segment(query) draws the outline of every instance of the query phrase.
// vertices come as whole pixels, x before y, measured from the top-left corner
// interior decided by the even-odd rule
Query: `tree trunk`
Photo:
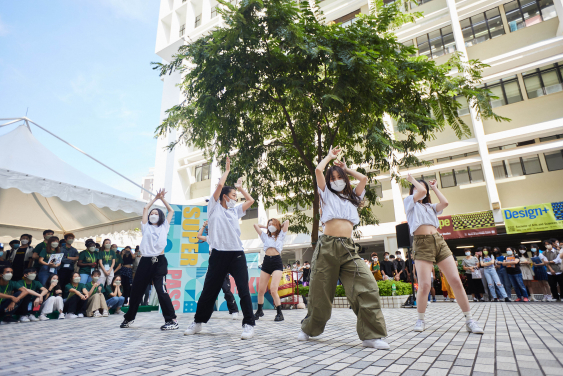
[[[319,215],[320,199],[319,194],[317,188],[316,180],[314,177],[314,183],[313,187],[314,191],[313,212],[313,220],[311,234],[311,243],[314,249],[318,240],[319,224]]]

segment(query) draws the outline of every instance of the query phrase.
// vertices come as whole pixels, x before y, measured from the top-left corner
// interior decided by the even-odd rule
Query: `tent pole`
[[[0,127],[3,127],[11,124],[16,123],[19,121],[21,121],[24,119],[16,119],[14,120],[4,124],[0,125]],[[4,121],[6,119],[0,119],[0,121]]]
[[[29,127],[28,121],[37,126],[41,129],[63,142],[70,146],[81,153],[98,163],[125,179],[131,183],[145,191],[154,197],[154,193],[151,192],[120,173],[116,171],[100,161],[73,145],[58,136],[46,129],[34,122],[26,118],[23,118],[28,126]]]

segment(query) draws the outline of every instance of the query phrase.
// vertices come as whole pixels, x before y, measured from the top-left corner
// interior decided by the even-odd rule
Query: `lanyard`
[[[27,289],[27,285],[24,279],[23,281],[24,285]],[[30,287],[32,287],[32,283],[34,282],[31,282],[30,285]]]
[[[88,251],[87,250],[89,257],[90,261],[94,262],[92,261],[94,261],[93,255]]]
[[[8,287],[9,289],[10,283],[9,281],[5,289],[4,294],[8,293],[7,292]],[[0,298],[0,303],[3,299],[4,298]]]

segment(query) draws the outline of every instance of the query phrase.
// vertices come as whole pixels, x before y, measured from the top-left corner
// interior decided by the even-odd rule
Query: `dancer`
[[[230,276],[228,273],[225,277],[221,288],[224,294],[224,298],[227,304],[227,307],[230,315],[233,320],[238,320],[238,307],[234,295],[231,291]],[[208,228],[208,221],[205,221],[202,228],[198,232],[197,237],[200,243],[207,242]]]
[[[168,233],[174,212],[172,208],[165,199],[165,190],[161,188],[151,202],[144,207],[141,224],[141,229],[143,235],[139,249],[142,256],[133,280],[131,291],[129,308],[120,327],[129,328],[134,321],[144,293],[148,285],[152,282],[157,292],[160,306],[166,323],[161,326],[160,330],[175,330],[179,328],[174,308],[166,288],[166,279],[168,262],[164,254],[164,250],[166,246]],[[156,208],[151,210],[151,206],[160,199],[168,211],[166,218],[162,210]]]
[[[269,220],[267,226],[254,224],[254,229],[258,234],[264,245],[264,250],[265,254],[259,282],[258,301],[258,308],[254,316],[256,320],[264,316],[263,310],[264,298],[270,276],[272,279],[270,285],[270,292],[273,299],[275,308],[277,312],[274,321],[278,322],[284,320],[280,298],[278,294],[278,289],[283,271],[283,264],[281,256],[284,240],[288,230],[289,222],[287,219],[281,226],[279,220],[274,218]],[[262,232],[262,228],[267,229],[267,233]]]
[[[225,277],[229,272],[233,277],[237,286],[243,317],[242,325],[243,329],[241,339],[253,338],[255,321],[252,306],[252,302],[248,286],[249,280],[246,259],[240,238],[241,232],[238,220],[244,216],[255,200],[242,188],[242,178],[239,178],[234,187],[224,186],[230,171],[230,160],[227,156],[225,171],[220,180],[214,193],[210,198],[208,206],[208,213],[209,233],[207,239],[211,252],[209,259],[209,264],[202,292],[199,299],[194,320],[183,334],[192,335],[202,331],[202,323],[207,323],[213,312],[215,301],[221,289]],[[237,206],[237,188],[245,198],[245,202]]]
[[[332,306],[338,280],[342,282],[351,307],[357,318],[357,331],[363,346],[389,350],[389,346],[383,339],[387,334],[384,318],[380,308],[378,285],[369,268],[357,254],[358,248],[351,237],[354,225],[359,223],[358,207],[361,207],[368,178],[357,171],[347,168],[345,162],[335,161],[323,176],[323,171],[330,161],[337,158],[340,148],[331,149],[327,155],[315,169],[318,192],[323,206],[321,222],[325,223],[324,233],[319,238],[313,256],[310,280],[308,310],[307,316],[302,322],[298,340],[305,341],[311,336],[318,336],[323,332],[327,321],[330,319]],[[347,175],[359,180],[359,184],[353,189]]]
[[[411,184],[409,196],[405,198],[404,204],[411,235],[414,236],[413,243],[414,257],[418,274],[419,288],[418,295],[424,298],[417,301],[418,318],[413,331],[423,332],[425,328],[425,313],[427,305],[426,297],[431,290],[431,274],[434,268],[433,264],[436,263],[448,281],[455,294],[458,303],[466,319],[466,331],[478,334],[483,334],[483,330],[479,326],[472,318],[469,302],[458,273],[457,263],[443,238],[437,231],[439,224],[437,217],[449,204],[445,196],[439,191],[435,180],[430,181],[430,186],[440,201],[438,204],[432,204],[429,194],[429,185],[423,180],[417,181],[409,174],[407,179]]]

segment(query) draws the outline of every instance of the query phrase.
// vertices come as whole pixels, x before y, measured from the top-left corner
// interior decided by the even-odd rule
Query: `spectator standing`
[[[561,264],[562,260],[559,256],[559,253],[553,246],[554,241],[552,239],[544,241],[545,251],[540,255],[544,256],[542,258],[545,262],[547,268],[548,280],[549,285],[551,290],[551,297],[546,300],[549,301],[560,301],[561,297],[558,290],[558,285],[560,290],[563,294],[563,276],[561,268]]]
[[[498,275],[495,268],[495,261],[494,257],[490,253],[490,247],[484,247],[483,252],[483,256],[480,261],[480,266],[483,268],[484,278],[486,280],[490,294],[491,300],[492,301],[498,302],[498,298],[496,292],[496,287],[498,287],[500,293],[500,297],[506,301],[510,301],[506,293]]]
[[[543,295],[542,301],[546,302],[549,299],[551,299],[550,287],[548,283],[548,277],[546,265],[546,260],[544,255],[542,260],[541,254],[536,245],[532,245],[531,249],[532,253],[532,257],[531,260],[534,264],[533,268],[535,276],[535,278],[539,283],[541,287]]]
[[[11,241],[10,244],[12,248],[12,252],[10,254],[10,259],[13,270],[13,281],[20,281],[23,277],[23,272],[29,263],[29,260],[32,256],[33,251],[33,247],[31,247],[31,242],[32,236],[28,234],[21,234],[19,242],[16,240]]]
[[[44,230],[43,235],[44,241],[38,244],[33,250],[33,251],[28,267],[32,267],[38,269],[40,268],[39,260],[39,256],[42,251],[46,248],[48,239],[53,236],[54,236],[54,231],[52,230]]]
[[[534,296],[533,285],[534,276],[532,269],[533,263],[530,258],[528,258],[527,252],[527,248],[525,245],[521,245],[519,250],[520,256],[520,264],[522,275],[523,281],[525,286],[528,291],[529,299],[531,301],[537,301]]]
[[[53,275],[57,274],[57,271],[61,264],[61,261],[51,261],[50,259],[52,255],[56,254],[61,252],[59,245],[59,238],[52,235],[48,240],[45,248],[40,252],[38,261],[40,266],[38,277],[39,282],[44,285],[49,277]]]
[[[395,266],[394,265],[392,261],[390,261],[388,252],[384,252],[384,261],[381,262],[381,269],[382,275],[384,280],[393,279],[396,272]]]
[[[474,302],[483,301],[485,300],[481,296],[484,292],[484,290],[481,279],[483,277],[475,278],[474,279],[473,275],[477,276],[479,269],[479,263],[478,259],[471,254],[471,250],[466,247],[465,252],[466,257],[462,262],[462,266],[465,271],[469,291],[473,296]]]
[[[118,250],[116,244],[112,244],[111,250],[115,253],[116,257],[115,260],[114,277],[121,273],[121,270],[123,262],[121,255],[121,251]],[[110,286],[109,282],[107,285]]]
[[[75,239],[75,235],[71,233],[64,234],[65,245],[60,247],[63,254],[63,258],[61,262],[61,265],[57,273],[59,276],[59,284],[62,290],[69,283],[71,282],[72,275],[74,272],[75,265],[79,257],[79,253],[77,249],[72,246]]]
[[[514,301],[518,302],[522,301],[527,302],[529,301],[528,296],[523,280],[522,276],[522,272],[520,264],[520,255],[514,254],[514,248],[508,247],[506,250],[506,257],[504,261],[501,261],[502,265],[506,266],[508,275],[517,295],[517,299]]]
[[[81,275],[78,273],[74,273],[72,279],[71,283],[65,286],[65,290],[64,294],[65,298],[64,311],[66,314],[65,318],[68,319],[83,318],[85,312],[87,297],[85,285],[81,283]]]
[[[59,316],[58,319],[64,319],[65,317],[64,312],[63,314],[64,302],[62,297],[63,291],[59,283],[60,276],[55,274],[50,276],[47,281],[44,287],[47,289],[47,293],[44,298],[44,301],[41,308],[41,313],[39,317],[39,321],[45,321],[50,319],[46,316],[50,314],[55,310],[59,312]]]
[[[0,246],[0,268],[11,266],[11,263],[9,259],[7,251],[6,252],[1,244]]]
[[[98,261],[100,273],[99,285],[105,286],[107,280],[110,285],[114,277],[114,271],[115,267],[116,257],[115,251],[111,250],[112,246],[110,239],[105,239],[102,244],[103,249],[99,252]]]
[[[381,271],[381,267],[380,262],[379,262],[377,253],[373,252],[371,255],[370,269],[370,270],[376,281],[384,279],[383,278]]]
[[[0,282],[0,325],[10,324],[14,324],[18,322],[11,316],[16,311],[28,293],[24,287],[20,287],[18,282],[13,281],[13,269],[10,267],[6,267],[1,271]]]
[[[493,247],[493,256],[495,257],[496,261],[495,267],[498,275],[505,289],[506,295],[507,293],[508,298],[512,298],[512,284],[508,275],[507,269],[502,263],[507,257],[503,256],[499,247]]]
[[[80,283],[83,285],[91,281],[91,276],[92,270],[96,267],[97,257],[96,252],[95,254],[96,247],[95,243],[90,240],[86,242],[87,249],[81,252],[80,252],[78,260],[79,271],[78,272],[81,278]]]

